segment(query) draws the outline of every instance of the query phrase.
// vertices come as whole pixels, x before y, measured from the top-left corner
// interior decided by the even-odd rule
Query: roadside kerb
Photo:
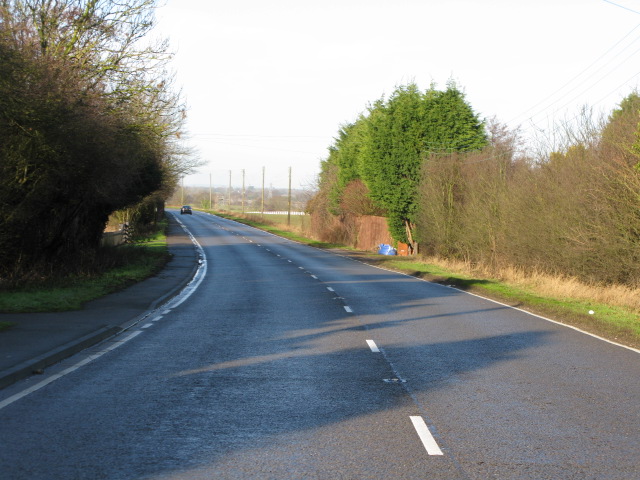
[[[122,332],[123,328],[112,326],[104,326],[98,330],[79,339],[72,341],[45,354],[34,358],[2,372],[0,378],[0,389],[4,388],[18,381],[37,373],[48,366],[55,364],[81,351]]]
[[[111,325],[104,321],[94,330],[55,347],[45,353],[36,354],[31,358],[9,367],[5,367],[0,373],[0,390],[18,381],[39,373],[44,369],[103,341],[120,334],[138,324],[176,296],[191,283],[196,274],[201,263],[200,255],[185,229],[173,214],[169,214],[170,226],[166,241],[172,258],[161,272],[155,276],[121,291],[106,296],[93,302],[117,304],[115,308],[111,305],[101,313],[116,321],[117,325]],[[73,313],[85,315],[89,318],[95,315],[91,310]],[[185,254],[184,247],[187,242],[191,245],[191,254]],[[155,296],[141,300],[139,292]],[[146,303],[142,310],[136,306],[142,302]],[[122,299],[122,305],[117,306]]]

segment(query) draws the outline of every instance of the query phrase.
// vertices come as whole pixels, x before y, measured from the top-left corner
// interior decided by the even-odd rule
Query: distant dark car
[[[182,214],[192,214],[192,210],[191,206],[187,205],[181,207],[180,212]]]

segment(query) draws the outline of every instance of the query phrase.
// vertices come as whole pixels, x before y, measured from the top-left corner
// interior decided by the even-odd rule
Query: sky
[[[389,95],[399,86],[414,82],[423,91],[434,85],[444,91],[449,80],[454,80],[480,119],[494,118],[512,128],[520,127],[525,138],[535,131],[551,132],[559,122],[577,116],[583,105],[606,115],[640,83],[640,0],[199,0],[166,0],[156,12],[158,22],[156,34],[167,38],[175,55],[172,64],[177,83],[188,106],[187,141],[205,165],[183,179],[185,186],[228,185],[241,186],[244,172],[245,186],[261,187],[264,167],[265,186],[287,187],[290,167],[293,189],[313,186],[327,152],[342,125],[354,121],[372,102]]]

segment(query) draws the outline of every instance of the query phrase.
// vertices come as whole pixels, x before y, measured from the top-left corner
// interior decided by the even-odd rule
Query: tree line
[[[392,236],[397,240],[408,243],[412,249],[415,244],[416,222],[418,210],[417,196],[423,157],[431,152],[465,152],[482,148],[487,142],[483,124],[467,103],[462,92],[451,82],[445,91],[439,91],[433,86],[422,93],[415,84],[398,87],[388,99],[381,98],[368,107],[366,114],[362,114],[354,123],[343,126],[335,143],[330,147],[328,158],[321,163],[320,192],[309,207],[318,215],[323,211],[335,215],[352,213],[361,214],[385,212]],[[348,203],[358,203],[360,210],[350,211]]]
[[[134,207],[149,211],[149,204],[170,195],[179,176],[193,167],[193,160],[179,142],[186,109],[166,68],[170,57],[166,41],[153,41],[149,35],[154,26],[155,0],[0,0],[0,273],[5,280],[30,275],[46,275],[46,271],[80,264],[94,257],[109,215],[120,209]]]
[[[596,283],[619,283],[634,286],[640,285],[640,97],[633,91],[608,117],[596,118],[585,108],[578,117],[578,121],[556,125],[554,142],[542,141],[536,152],[526,148],[519,132],[508,128],[495,120],[481,121],[455,85],[451,84],[442,92],[432,87],[422,94],[415,85],[398,87],[390,97],[373,103],[354,123],[343,126],[321,165],[318,192],[309,205],[318,235],[354,243],[353,218],[359,215],[386,215],[393,239],[419,247],[420,253],[477,264],[496,272],[504,267],[569,276]]]

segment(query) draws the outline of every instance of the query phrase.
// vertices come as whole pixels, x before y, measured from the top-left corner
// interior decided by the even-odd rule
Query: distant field
[[[287,214],[271,214],[263,216],[259,214],[246,214],[251,218],[261,219],[264,223],[268,223],[276,225],[287,225],[288,218]],[[306,215],[290,215],[290,226],[298,228],[303,229],[310,224],[310,217]]]
[[[275,214],[267,213],[263,215],[260,213],[240,213],[242,212],[232,207],[230,211],[226,210],[223,210],[218,213],[233,215],[251,220],[257,222],[274,226],[278,226],[286,229],[287,227],[300,232],[306,232],[310,225],[311,220],[309,215],[292,214],[289,222],[287,213],[279,213]],[[195,209],[215,214],[219,212],[216,211],[194,207]],[[173,208],[180,208],[172,205]]]

